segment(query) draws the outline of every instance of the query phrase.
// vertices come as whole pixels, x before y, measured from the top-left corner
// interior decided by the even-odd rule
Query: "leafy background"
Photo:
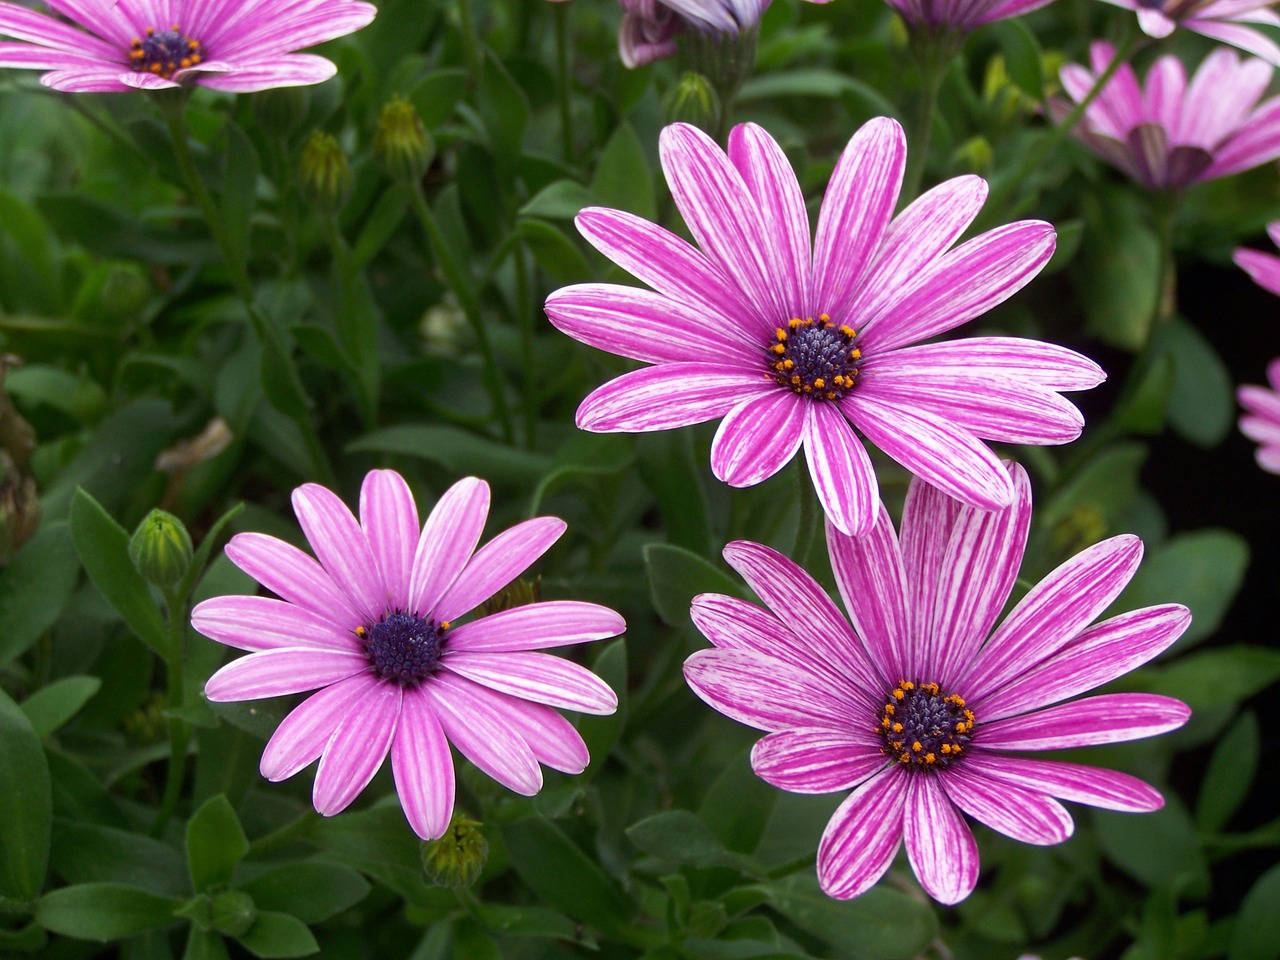
[[[583,204],[604,203],[679,227],[655,154],[682,66],[672,61],[630,72],[617,61],[615,3],[381,1],[371,27],[326,47],[341,77],[315,88],[232,97],[199,90],[185,106],[184,124],[211,206],[190,192],[160,97],[55,95],[21,72],[0,77],[0,342],[9,356],[0,408],[6,562],[0,580],[0,955],[63,957],[561,957],[988,957],[1265,958],[1280,956],[1280,832],[1272,687],[1280,674],[1274,622],[1279,480],[1258,470],[1235,426],[1234,384],[1259,381],[1280,344],[1275,302],[1229,264],[1235,244],[1267,247],[1262,225],[1280,214],[1275,166],[1190,190],[1175,219],[1178,314],[1158,321],[1159,204],[1069,141],[1026,170],[1049,131],[1038,115],[1063,60],[1082,60],[1089,39],[1132,30],[1130,13],[1088,0],[1069,0],[975,33],[947,74],[932,125],[924,184],[969,171],[991,178],[995,196],[980,226],[1036,215],[1058,226],[1059,250],[1048,270],[1016,298],[968,328],[1042,337],[1087,352],[1109,370],[1109,383],[1077,398],[1088,418],[1085,437],[1064,449],[1009,449],[1033,471],[1038,508],[1026,584],[1087,543],[1123,530],[1143,536],[1148,557],[1117,608],[1174,600],[1191,606],[1195,624],[1165,657],[1116,685],[1179,695],[1196,710],[1187,728],[1155,741],[1074,752],[1157,783],[1169,805],[1141,818],[1077,808],[1077,836],[1057,848],[1028,848],[979,828],[984,874],[977,893],[953,910],[931,904],[902,869],[852,903],[825,899],[812,876],[815,842],[839,798],[784,795],[753,778],[745,754],[755,734],[705,709],[681,681],[680,662],[705,643],[688,622],[688,598],[701,590],[742,593],[717,551],[738,536],[792,549],[797,521],[794,469],[751,490],[727,490],[707,470],[711,427],[634,437],[580,434],[571,424],[577,402],[625,363],[559,336],[540,313],[545,293],[566,282],[624,278],[576,236],[571,218]],[[462,764],[459,805],[481,822],[489,856],[474,886],[433,883],[384,770],[351,810],[327,821],[309,810],[310,773],[273,786],[257,776],[260,749],[288,703],[209,704],[198,690],[228,651],[186,629],[185,610],[199,598],[255,589],[219,552],[229,532],[260,529],[300,544],[287,493],[301,481],[325,481],[350,501],[372,466],[402,470],[425,505],[463,474],[486,476],[496,491],[491,531],[538,512],[564,516],[571,530],[540,566],[542,596],[596,599],[626,614],[628,634],[582,655],[621,695],[617,716],[579,720],[594,761],[581,777],[550,773],[539,797],[517,798]],[[815,209],[840,148],[860,123],[880,113],[914,121],[921,88],[901,24],[879,0],[837,0],[825,8],[774,0],[732,117],[760,122],[783,144]],[[155,505],[182,517],[199,547],[188,581],[162,595],[127,562],[128,534]],[[434,160],[421,178],[390,178],[372,154],[381,109],[394,94],[412,101],[433,141]],[[298,164],[312,130],[332,134],[351,164],[350,194],[337,210],[312,202]],[[1210,44],[1182,33],[1159,46],[1196,62]],[[896,512],[908,478],[878,460],[885,495]],[[219,417],[231,438],[221,451],[194,442]],[[562,52],[571,73],[565,128],[558,76]]]

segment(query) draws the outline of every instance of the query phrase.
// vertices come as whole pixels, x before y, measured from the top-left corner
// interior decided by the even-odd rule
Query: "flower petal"
[[[572,775],[580,774],[589,763],[589,753],[582,737],[569,721],[551,707],[508,696],[471,684],[476,696],[483,698],[487,707],[520,735],[538,761],[558,771]],[[470,683],[459,677],[450,677],[454,683]]]
[[[933,621],[937,592],[941,581],[943,560],[958,516],[963,504],[917,477],[913,477],[908,488],[903,509],[900,539],[908,592],[906,604],[912,636],[922,637]]]
[[[584,399],[577,410],[576,425],[581,429],[597,432],[639,432],[675,428],[708,421],[723,415],[747,398],[766,393],[777,393],[779,389],[760,372],[725,364],[716,365],[700,363],[667,363],[626,373],[599,387]]]
[[[294,490],[292,500],[295,513],[313,551],[338,586],[344,590],[368,623],[376,621],[386,613],[389,592],[382,582],[377,561],[359,525],[349,509],[333,492],[318,484],[307,483]]]
[[[962,339],[904,347],[876,357],[876,370],[892,372],[906,378],[918,371],[938,373],[970,375],[986,379],[1011,379],[1029,382],[1050,390],[1067,391],[1090,389],[1107,379],[1105,373],[1095,362],[1075,351],[1053,344],[1036,340],[1010,337],[969,337]]]
[[[360,502],[361,527],[377,564],[386,591],[385,608],[408,610],[409,587],[420,528],[414,497],[403,477],[393,470],[371,470],[366,476],[361,489]]]
[[[1033,713],[986,723],[980,721],[974,738],[985,749],[1008,750],[1050,750],[1127,741],[1157,735],[1182,726],[1190,716],[1190,709],[1180,701],[1164,695],[1136,694],[1106,694],[1058,705]]]
[[[270,60],[236,64],[233,71],[213,73],[208,71],[209,65],[204,63],[199,72],[188,71],[199,85],[222,91],[246,93],[281,87],[311,85],[326,81],[336,75],[336,65],[331,61],[313,54],[292,53],[275,55]]]
[[[1101,768],[1059,761],[1031,759],[997,754],[984,750],[973,750],[965,757],[964,767],[989,779],[1019,786],[1031,791],[1101,808],[1126,812],[1148,812],[1161,808],[1165,801],[1157,790],[1137,778],[1127,774]]]
[[[422,616],[432,615],[438,601],[452,586],[471,557],[481,536],[488,514],[490,502],[490,489],[485,481],[472,477],[466,477],[452,485],[440,498],[425,522],[416,548],[409,591],[409,611]]]
[[[455,796],[455,775],[450,746],[443,729],[429,702],[414,689],[405,691],[391,752],[392,767],[397,794],[407,819],[417,835],[425,840],[437,839],[446,833],[452,814]]]
[[[867,891],[887,872],[901,843],[903,832],[903,815],[909,779],[901,770],[891,767],[861,784],[841,803],[827,824],[817,852],[817,869],[820,885],[828,895],[838,899],[850,899]]]
[[[545,553],[563,534],[568,525],[557,517],[536,517],[518,524],[496,536],[475,553],[452,585],[435,605],[437,616],[444,620],[453,620],[485,602],[507,586]]]
[[[318,812],[325,816],[333,816],[346,808],[367,785],[380,768],[391,746],[399,718],[403,688],[395,683],[384,682],[377,685],[362,698],[359,710],[349,713],[330,738],[321,757],[313,788],[313,804]]]
[[[536,652],[475,653],[467,651],[447,650],[441,661],[442,666],[487,688],[535,702],[595,715],[608,715],[616,710],[618,703],[616,694],[606,683],[585,667],[552,655]]]
[[[283,599],[303,607],[343,628],[354,629],[365,621],[347,595],[316,560],[290,544],[271,536],[251,532],[236,534],[227,544],[225,552],[229,559],[261,584]]]
[[[625,631],[625,620],[609,607],[581,601],[544,601],[508,609],[462,624],[448,635],[449,651],[466,652],[503,652],[539,649],[588,642],[615,636]]]
[[[952,905],[966,898],[976,886],[979,872],[979,854],[972,833],[938,781],[943,778],[927,775],[908,776],[909,786],[902,818],[904,841],[912,868],[926,893],[941,903]]]
[[[772,785],[790,792],[808,794],[821,794],[851,789],[886,766],[886,757],[880,749],[844,732],[828,728],[798,728],[770,733],[755,744],[751,752],[751,764],[756,774]]]
[[[217,702],[264,698],[303,692],[332,684],[369,670],[369,660],[363,653],[295,647],[271,649],[250,654],[233,661],[215,672],[205,684],[205,696]]]
[[[943,776],[938,778],[953,803],[975,819],[1000,833],[1022,842],[1037,845],[1052,845],[1063,841],[1073,834],[1074,822],[1067,810],[1052,798],[1005,781],[992,780],[973,770],[966,756]]]
[[[212,598],[196,605],[191,614],[191,626],[207,637],[243,650],[256,651],[282,647],[314,647],[318,649],[361,652],[361,646],[354,633],[343,630],[307,609],[288,602],[264,597],[230,595]]]
[[[543,776],[537,760],[521,736],[489,707],[489,699],[470,685],[458,684],[444,671],[417,689],[439,721],[447,737],[472,764],[509,789],[524,796],[532,796],[542,788]]]
[[[320,690],[294,708],[282,721],[265,746],[260,763],[260,772],[264,778],[276,782],[289,778],[320,757],[332,734],[348,715],[359,710],[361,702],[382,682],[370,671],[337,682]]]
[[[801,444],[806,403],[796,395],[773,385],[768,392],[743,400],[726,413],[716,432],[711,449],[711,467],[717,478],[735,487],[751,486],[772,476],[794,457]]]
[[[839,531],[856,536],[864,535],[876,521],[878,506],[878,486],[872,464],[864,446],[840,410],[827,403],[810,402],[804,405],[805,415],[803,431],[806,460],[813,483],[826,517]]]

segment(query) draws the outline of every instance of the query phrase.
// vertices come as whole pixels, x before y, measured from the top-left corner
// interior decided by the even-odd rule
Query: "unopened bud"
[[[473,885],[479,877],[487,861],[488,846],[481,823],[455,811],[444,835],[436,840],[422,844],[421,857],[427,879],[437,885],[452,888],[465,888]]]
[[[302,189],[309,200],[322,210],[332,212],[339,210],[345,203],[352,188],[352,174],[346,155],[338,141],[331,135],[319,130],[314,130],[303,148],[299,167]]]
[[[714,130],[718,126],[721,107],[720,98],[708,78],[699,73],[687,71],[681,77],[678,83],[669,90],[663,101],[664,115],[667,123],[686,122],[705,130]]]
[[[482,605],[483,615],[487,616],[494,613],[525,605],[536,603],[541,600],[540,576],[531,581],[520,579],[516,580],[492,597]]]
[[[193,555],[192,541],[183,523],[176,516],[154,508],[139,524],[128,545],[128,554],[138,573],[148,582],[163,589],[175,586],[187,572]]]
[[[403,182],[413,182],[422,178],[434,156],[435,149],[433,140],[426,130],[412,102],[395,95],[382,108],[373,144],[374,156],[391,179]]]

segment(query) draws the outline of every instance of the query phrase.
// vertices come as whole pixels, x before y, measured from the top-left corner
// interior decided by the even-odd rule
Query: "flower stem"
[[[936,105],[942,83],[955,51],[955,42],[947,43],[941,38],[926,38],[914,46],[921,75],[921,95],[911,135],[908,141],[908,152],[902,192],[902,197],[909,203],[919,192],[928,154]]]
[[[483,57],[470,0],[458,0],[458,11],[464,49],[467,61],[467,69],[474,81],[479,82],[480,69],[483,63]]]
[[[513,440],[513,429],[510,411],[507,405],[502,379],[484,322],[478,297],[462,265],[457,262],[422,191],[421,182],[414,182],[409,192],[412,205],[422,225],[447,284],[456,297],[471,326],[484,363],[483,379],[507,444]]]
[[[571,96],[572,92],[571,53],[568,31],[568,4],[556,4],[553,11],[555,27],[555,40],[557,56],[558,88],[563,152],[566,163],[572,164],[574,159],[574,142],[572,126],[572,113]]]
[[[356,370],[355,392],[365,429],[373,429],[377,420],[379,372],[376,353],[377,346],[376,327],[358,314],[356,292],[358,277],[354,266],[350,248],[341,233],[334,215],[327,212],[321,216],[337,274],[338,297],[336,316],[339,339]]]
[[[190,743],[191,731],[188,723],[179,713],[184,706],[184,672],[186,617],[186,604],[175,591],[167,590],[164,597],[165,610],[167,618],[168,642],[164,658],[166,668],[169,740],[170,748],[165,787],[159,809],[151,831],[152,836],[159,837],[174,812],[185,777],[186,757]]]

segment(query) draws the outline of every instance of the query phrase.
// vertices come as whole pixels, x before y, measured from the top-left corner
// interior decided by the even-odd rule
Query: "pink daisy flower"
[[[988,22],[1015,17],[1047,5],[1053,0],[885,0],[911,24],[933,31],[952,31],[967,33]]]
[[[1151,66],[1141,86],[1130,64],[1123,64],[1089,107],[1073,133],[1101,157],[1149,189],[1174,189],[1240,172],[1280,157],[1280,96],[1259,103],[1276,71],[1262,60],[1239,57],[1234,51],[1218,47],[1203,62],[1189,82],[1182,62],[1172,54],[1160,57]],[[1064,91],[1076,102],[1083,100],[1116,53],[1110,44],[1097,40],[1090,47],[1091,69],[1070,63],[1060,73]],[[1059,118],[1070,112],[1070,105],[1058,100],[1052,105]]]
[[[1237,399],[1246,412],[1239,420],[1238,425],[1242,434],[1260,444],[1255,454],[1258,466],[1269,472],[1280,474],[1280,358],[1275,358],[1267,366],[1267,377],[1270,388],[1253,385],[1241,385],[1237,391]]]
[[[696,128],[679,123],[664,129],[659,146],[667,182],[699,249],[658,225],[616,209],[586,208],[577,216],[578,229],[599,251],[654,290],[594,282],[554,291],[544,307],[553,325],[577,340],[653,366],[624,374],[592,392],[577,409],[577,426],[592,431],[651,431],[722,418],[711,450],[714,475],[733,486],[750,486],[775,474],[803,447],[817,493],[831,522],[844,533],[863,534],[876,522],[878,488],[871,461],[855,429],[907,468],[967,503],[988,510],[1008,505],[1014,493],[1008,474],[983,440],[1040,444],[1069,442],[1081,433],[1082,415],[1057,392],[1091,388],[1105,378],[1098,365],[1073,351],[1032,340],[992,337],[919,345],[977,317],[1015,293],[1044,266],[1054,251],[1054,228],[1042,221],[1022,221],[989,231],[953,247],[983,206],[988,185],[976,175],[953,178],[922,195],[894,218],[907,151],[898,122],[883,117],[864,124],[845,148],[826,193],[813,242],[800,186],[779,146],[762,128],[748,123],[732,130],[728,155]]]
[[[390,755],[396,790],[411,826],[424,840],[440,837],[447,829],[454,800],[454,774],[449,742],[480,769],[518,794],[533,795],[543,786],[540,764],[574,775],[587,767],[588,752],[576,729],[553,708],[608,715],[617,708],[616,694],[588,669],[538,650],[615,636],[626,627],[621,616],[606,607],[584,602],[549,600],[462,619],[516,578],[563,534],[566,524],[555,517],[538,517],[513,526],[476,550],[489,510],[489,485],[473,477],[461,480],[444,493],[421,528],[409,486],[394,470],[374,470],[364,479],[358,521],[334,493],[312,483],[295,489],[292,504],[318,560],[279,539],[255,533],[237,534],[225,548],[231,560],[279,598],[228,595],[199,603],[191,615],[194,628],[214,640],[253,652],[221,668],[206,682],[205,693],[214,702],[253,699],[320,690],[289,713],[266,745],[260,771],[270,781],[286,780],[319,758],[312,799],[318,812],[329,817],[348,807]]]
[[[1168,697],[1136,693],[1106,694],[1063,702],[1127,672],[1167,648],[1191,622],[1187,608],[1174,604],[1143,608],[1090,625],[1115,600],[1137,569],[1143,546],[1134,536],[1117,536],[1085,550],[1046,576],[995,626],[1016,580],[1030,526],[1032,498],[1024,470],[1008,464],[1015,500],[1001,511],[975,511],[916,479],[908,490],[900,540],[882,506],[871,534],[855,540],[828,526],[828,551],[849,621],[808,573],[768,546],[740,541],[725,547],[724,556],[763,601],[766,609],[732,597],[707,594],[694,598],[691,618],[717,649],[695,652],[685,663],[685,676],[696,695],[727,716],[768,733],[752,748],[752,766],[763,780],[794,793],[851,792],[827,824],[816,855],[819,881],[829,896],[848,899],[866,891],[888,870],[901,844],[925,892],[948,905],[968,897],[978,878],[978,848],[962,813],[1016,840],[1042,845],[1064,841],[1073,831],[1073,819],[1056,798],[1122,811],[1153,811],[1164,804],[1159,792],[1132,776],[1099,768],[1022,756],[1022,752],[1081,747],[1147,737],[1177,728],[1190,716],[1186,705]]]
[[[1264,59],[1276,66],[1280,66],[1280,47],[1262,32],[1246,24],[1280,25],[1280,19],[1271,8],[1276,0],[1104,0],[1109,3],[1136,11],[1140,27],[1147,35],[1158,39],[1167,37],[1179,26],[1213,39],[1235,46]]]
[[[1246,248],[1237,248],[1233,254],[1233,260],[1241,268],[1246,271],[1257,284],[1272,293],[1280,296],[1280,256]],[[1275,245],[1280,246],[1280,221],[1273,221],[1266,226],[1268,234]]]
[[[359,30],[374,19],[376,7],[357,0],[284,0],[267,4],[254,0],[72,0],[46,0],[50,8],[75,24],[8,2],[0,2],[0,34],[14,39],[0,44],[0,66],[45,70],[40,79],[44,85],[69,92],[115,92],[136,89],[163,89],[194,83],[223,91],[244,92],[322,82],[335,74],[334,63],[319,56],[292,52]]]
[[[619,34],[619,55],[625,66],[633,68],[673,56],[678,51],[677,36],[687,30],[720,36],[735,37],[741,33],[754,29],[771,0],[619,0],[624,12]],[[826,3],[830,0],[808,0],[814,3]]]

